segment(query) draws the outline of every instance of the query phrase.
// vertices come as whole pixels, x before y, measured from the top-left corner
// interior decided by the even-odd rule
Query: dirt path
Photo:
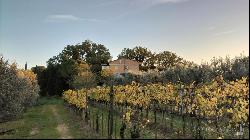
[[[68,130],[68,126],[64,123],[62,121],[59,114],[57,112],[56,106],[52,105],[51,108],[56,119],[58,123],[57,129],[61,137],[61,139],[72,139],[72,135],[71,137]]]
[[[34,128],[33,127],[30,133],[31,136],[35,135],[39,133],[39,131],[37,127]]]

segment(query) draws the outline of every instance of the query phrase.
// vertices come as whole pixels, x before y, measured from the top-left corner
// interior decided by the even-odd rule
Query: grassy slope
[[[83,118],[66,108],[64,104],[62,99],[54,98],[41,98],[36,106],[30,108],[25,112],[21,118],[14,121],[10,121],[5,123],[0,123],[0,133],[2,129],[14,130],[3,135],[0,134],[0,139],[12,138],[15,139],[17,138],[22,139],[28,139],[32,138],[34,139],[38,138],[42,139],[51,138],[56,139],[61,137],[60,133],[58,132],[57,127],[59,123],[54,114],[51,108],[55,108],[59,116],[60,114],[60,121],[67,125],[69,135],[73,138],[107,138],[107,122],[108,110],[104,109],[98,109],[94,107],[90,107],[91,113],[90,112],[91,123],[89,123],[90,127],[84,123]],[[151,128],[143,130],[141,134],[141,138],[146,139],[151,138],[155,138],[155,132],[157,132],[157,138],[183,138],[178,133],[172,133],[178,130],[165,130],[162,132],[156,129],[151,127]],[[99,123],[100,126],[99,137],[95,132],[92,127],[96,125],[95,122],[96,113],[98,110],[100,117],[102,113],[104,117],[103,122],[103,129],[102,131],[101,119]],[[113,138],[120,138],[119,134],[119,130],[121,126],[118,116],[114,116],[116,120],[116,132],[112,135],[116,136]],[[174,117],[174,129],[178,128],[180,131],[182,124],[181,118]],[[158,123],[167,126],[170,124],[170,120],[163,121],[160,113],[157,116]],[[127,129],[125,132],[125,138],[130,138],[130,134]],[[153,115],[151,111],[149,115],[149,120],[153,121]],[[189,125],[190,123],[187,119],[187,130],[191,131],[190,130]],[[165,118],[169,118],[171,117],[166,115]],[[245,138],[249,137],[248,133]],[[164,136],[160,135],[164,133]],[[190,137],[186,135],[185,137]]]
[[[82,128],[74,116],[70,114],[68,110],[64,107],[63,102],[61,99],[52,98],[50,99],[45,98],[41,98],[36,106],[29,108],[23,115],[20,119],[14,121],[10,121],[5,123],[0,124],[0,130],[5,129],[12,129],[13,131],[3,134],[5,135],[0,135],[0,139],[6,139],[13,138],[13,139],[17,138],[21,139],[40,138],[38,139],[47,138],[51,138],[55,139],[60,138],[60,135],[57,129],[58,124],[52,111],[50,108],[51,106],[55,106],[57,111],[60,116],[61,122],[64,122],[68,127],[69,134],[74,138],[92,138],[96,136],[90,135],[94,133],[89,133],[88,128],[85,127],[84,130]]]

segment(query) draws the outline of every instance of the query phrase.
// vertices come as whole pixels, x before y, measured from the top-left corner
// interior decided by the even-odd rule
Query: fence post
[[[88,109],[88,95],[86,91],[86,103],[85,116],[85,121],[87,124],[89,120]]]
[[[184,96],[184,88],[181,84],[180,86],[180,90],[181,102],[181,109],[182,123],[182,131],[183,133],[181,134],[185,135],[185,123],[184,112],[183,114],[184,110],[183,102]]]
[[[102,114],[102,118],[101,116],[102,120],[102,137],[103,135],[103,128],[104,130],[103,125],[103,112]]]
[[[114,120],[115,121],[114,124],[114,128],[115,138],[116,140],[116,116]]]
[[[157,110],[156,105],[156,101],[154,101],[154,122],[156,125],[157,121],[157,115],[156,108]]]
[[[96,114],[96,132],[99,133],[99,109]]]
[[[108,124],[109,128],[108,129],[108,139],[112,139],[113,129],[113,102],[114,98],[113,91],[113,83],[111,86],[110,92],[109,96],[110,94],[110,104],[109,111],[108,120]]]
[[[125,121],[124,123],[122,120],[122,125],[120,129],[120,135],[121,139],[124,139],[124,135],[126,127]]]

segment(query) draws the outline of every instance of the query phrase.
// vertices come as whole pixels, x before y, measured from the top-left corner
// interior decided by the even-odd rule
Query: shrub
[[[8,64],[8,61],[6,61],[2,58],[0,58],[0,111],[0,122],[10,120],[20,115],[27,106],[33,105],[38,97],[39,88],[37,84],[36,77],[36,76],[33,72],[29,71],[19,70],[16,68],[16,64]]]
[[[24,103],[24,106],[31,106],[35,104],[39,96],[39,88],[38,83],[36,77],[36,75],[30,70],[19,70],[17,73],[18,77],[23,80],[25,84],[24,83],[23,89],[24,87],[24,101],[25,99]]]

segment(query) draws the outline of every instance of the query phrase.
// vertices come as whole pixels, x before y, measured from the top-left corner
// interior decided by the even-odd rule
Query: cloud
[[[116,4],[121,4],[126,5],[126,3],[130,5],[136,6],[139,5],[155,5],[160,4],[173,3],[177,3],[187,1],[189,0],[107,0],[109,1],[105,0],[104,1],[99,3],[100,4],[98,4],[93,7],[101,7],[108,6]]]
[[[162,4],[167,3],[176,3],[188,1],[189,0],[155,0],[156,3],[164,3]]]
[[[46,19],[46,21],[52,22],[57,21],[74,21],[81,20],[81,18],[71,15],[63,14],[59,14],[57,15],[49,15]]]
[[[105,22],[107,21],[103,20],[102,20],[94,18],[81,18],[81,20],[93,22],[99,22],[97,23]]]
[[[81,21],[96,22],[106,22],[103,20],[92,18],[83,18],[68,14],[56,14],[54,15],[50,15],[46,17],[45,22],[62,22],[77,21]]]
[[[131,4],[136,5],[141,5],[144,6],[142,5],[149,7],[161,4],[177,3],[188,1],[189,0],[132,0],[131,3]]]
[[[190,0],[127,0],[125,1],[119,0],[116,1],[123,2],[125,3],[121,4],[127,7],[127,10],[121,13],[117,16],[116,17],[112,17],[112,19],[120,19],[132,14],[137,14],[147,10],[155,6],[164,4],[168,4],[172,3],[174,4],[188,1]],[[113,2],[112,4],[114,4]]]
[[[226,31],[218,32],[213,35],[215,36],[219,36],[233,33],[236,31],[234,30],[228,30]]]

